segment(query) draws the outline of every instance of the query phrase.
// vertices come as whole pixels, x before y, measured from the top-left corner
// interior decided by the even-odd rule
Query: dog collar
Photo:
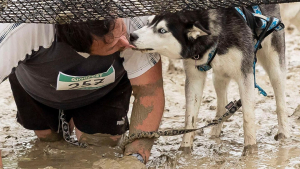
[[[213,47],[211,51],[210,51],[208,55],[208,59],[206,63],[205,64],[196,66],[196,68],[200,71],[207,71],[211,69],[212,68],[211,65],[210,65],[215,56],[217,52],[217,48],[218,44],[217,42]],[[197,60],[201,57],[198,55],[192,58],[195,60]]]

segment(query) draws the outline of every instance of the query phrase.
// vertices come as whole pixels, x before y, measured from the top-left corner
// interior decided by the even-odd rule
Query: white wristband
[[[130,154],[133,156],[137,158],[140,162],[144,163],[144,160],[142,156],[138,153],[133,153],[135,154]]]

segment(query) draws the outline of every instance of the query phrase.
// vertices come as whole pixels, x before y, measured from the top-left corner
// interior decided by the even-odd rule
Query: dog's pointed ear
[[[194,40],[201,36],[210,35],[211,33],[210,31],[206,29],[201,25],[199,21],[197,21],[192,25],[194,26],[190,29],[188,31],[187,35],[189,39]]]

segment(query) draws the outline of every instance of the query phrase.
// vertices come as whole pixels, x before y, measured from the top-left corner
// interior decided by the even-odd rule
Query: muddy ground
[[[148,169],[161,168],[183,168],[187,169],[200,168],[300,168],[300,120],[296,119],[300,116],[300,106],[297,110],[297,107],[300,103],[300,35],[297,31],[287,30],[286,42],[288,59],[287,66],[288,70],[287,77],[287,111],[291,128],[291,138],[281,142],[274,141],[274,137],[277,132],[277,125],[276,110],[274,94],[267,76],[260,66],[257,70],[257,82],[268,93],[268,97],[264,97],[260,95],[256,94],[256,108],[255,112],[256,116],[258,150],[258,154],[251,155],[246,157],[242,156],[243,146],[242,112],[239,110],[236,114],[232,116],[228,122],[224,123],[223,132],[219,139],[209,139],[209,129],[205,129],[204,132],[198,132],[195,138],[194,147],[192,154],[188,156],[183,155],[178,150],[182,136],[162,137],[157,140],[152,150],[152,154],[147,165]],[[4,168],[60,168],[64,169],[77,168],[81,169],[86,168],[105,168],[106,164],[113,163],[111,159],[117,160],[121,155],[115,148],[105,147],[97,147],[91,146],[85,149],[75,147],[63,141],[54,143],[41,143],[31,131],[26,130],[15,121],[16,109],[10,88],[9,82],[6,81],[0,85],[0,146],[2,150],[2,155]],[[180,61],[174,61],[174,67],[169,67],[169,60],[163,57],[163,67],[164,85],[166,97],[166,105],[164,114],[160,129],[181,128],[184,126],[185,101],[184,94],[184,84],[185,76]],[[203,98],[203,102],[199,112],[197,126],[200,127],[204,125],[215,116],[216,97],[212,83],[211,72],[210,70],[207,80]],[[232,81],[229,88],[229,101],[239,99],[237,85]],[[121,163],[119,158],[119,162],[123,168],[137,168],[127,163]]]

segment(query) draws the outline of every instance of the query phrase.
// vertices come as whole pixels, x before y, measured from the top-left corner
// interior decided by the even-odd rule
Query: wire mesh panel
[[[162,14],[168,12],[175,12],[185,10],[214,9],[212,8],[226,8],[236,6],[248,6],[262,4],[269,4],[293,2],[298,2],[299,0],[51,0],[0,0],[0,23],[59,23],[80,22],[88,20],[101,20],[116,17],[123,18],[128,17],[152,15]]]

